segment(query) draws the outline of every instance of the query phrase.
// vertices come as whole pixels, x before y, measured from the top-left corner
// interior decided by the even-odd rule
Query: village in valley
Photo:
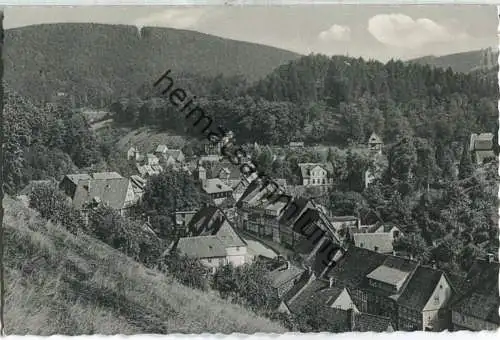
[[[494,6],[464,5],[428,6],[338,6],[174,6],[158,7],[74,6],[14,7],[6,9],[2,75],[3,115],[2,181],[3,251],[0,274],[6,292],[0,310],[0,330],[15,335],[216,334],[495,331],[500,327],[499,262],[499,159],[498,12]]]
[[[74,174],[67,174],[59,184],[51,183],[65,194],[72,207],[81,213],[87,224],[89,212],[101,205],[108,207],[127,218],[145,218],[134,209],[140,204],[150,179],[159,176],[167,170],[192,178],[197,187],[208,199],[202,205],[186,211],[175,211],[170,215],[175,235],[166,246],[162,256],[174,253],[196,261],[208,270],[205,275],[216,275],[217,271],[227,266],[236,267],[257,263],[265,265],[267,278],[271,284],[276,313],[290,316],[312,313],[328,320],[329,328],[340,332],[359,331],[387,332],[424,330],[428,331],[497,329],[499,322],[496,308],[499,299],[496,290],[499,265],[496,253],[475,259],[465,277],[454,276],[440,269],[434,264],[423,264],[409,251],[395,249],[395,242],[404,235],[404,229],[393,223],[364,224],[359,215],[335,215],[320,201],[335,186],[333,164],[327,160],[320,162],[298,162],[298,183],[288,183],[284,177],[273,179],[286,193],[277,195],[255,174],[244,178],[238,166],[225,159],[221,152],[222,143],[204,143],[204,152],[199,155],[185,156],[182,150],[160,144],[146,151],[131,145],[122,156],[137,173],[124,177],[116,171]],[[374,162],[360,175],[363,186],[367,187],[383,173],[384,143],[376,133],[372,133],[360,149]],[[467,150],[480,168],[485,160],[494,158],[492,133],[471,134]],[[315,243],[293,228],[310,209],[318,213],[307,222],[327,232]],[[309,153],[329,153],[328,148],[308,147],[302,142],[292,142],[287,146],[275,149],[274,159],[279,158],[281,148]],[[333,261],[325,260],[320,247],[327,238],[336,246]],[[27,202],[37,184],[51,184],[47,181],[32,181],[17,197]],[[159,234],[148,219],[141,224],[143,231],[157,238]],[[248,148],[255,151],[263,148],[256,143]],[[458,163],[454,171],[458,174]]]

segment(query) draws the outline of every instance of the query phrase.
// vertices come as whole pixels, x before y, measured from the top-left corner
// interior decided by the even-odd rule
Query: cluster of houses
[[[323,187],[327,188],[332,186],[335,181],[333,166],[330,162],[323,163],[299,163],[301,185],[305,187]],[[384,144],[381,138],[377,134],[372,133],[368,140],[366,148],[375,165],[379,164],[375,161],[381,157]],[[373,169],[367,169],[364,174],[364,182],[365,186],[370,185],[378,176],[381,169],[376,167]],[[300,148],[304,148],[303,144]],[[297,148],[296,146],[292,148]]]
[[[134,145],[127,150],[127,160],[135,162],[138,173],[143,177],[157,175],[162,172],[165,166],[170,166],[177,167],[182,166],[185,160],[185,156],[181,150],[177,149],[169,149],[165,144],[161,144],[151,153],[142,154]]]
[[[148,176],[160,173],[165,165],[188,171],[199,184],[203,191],[212,198],[213,204],[190,211],[176,211],[172,217],[179,237],[165,252],[177,251],[197,260],[212,270],[229,263],[238,266],[258,260],[269,261],[273,266],[268,275],[280,303],[278,308],[281,312],[299,315],[312,305],[331,325],[331,331],[369,331],[382,332],[396,330],[493,330],[499,327],[498,263],[491,258],[476,261],[466,277],[453,277],[436,268],[422,265],[413,259],[397,256],[392,249],[394,241],[403,235],[398,226],[385,224],[363,225],[357,216],[332,216],[326,208],[309,199],[286,193],[276,194],[272,185],[255,176],[246,178],[241,175],[238,166],[219,160],[207,162],[199,160],[189,168],[182,151],[169,149],[166,145],[159,145],[153,153],[142,155],[133,147],[127,151],[127,158],[137,164],[138,174],[126,178],[115,172],[66,175],[58,185],[76,209],[87,217],[89,209],[104,203],[124,216],[141,200]],[[334,180],[332,170],[328,164],[300,163],[302,186],[331,186]],[[479,159],[484,160],[492,155],[491,135],[482,134],[471,136],[470,151]],[[307,226],[314,226],[327,232],[315,243],[297,231],[295,225],[307,215]],[[382,154],[383,142],[373,133],[368,142],[369,149],[376,158]],[[333,244],[334,256],[326,261],[320,250],[327,239]],[[278,249],[287,249],[298,255],[301,260],[284,260]],[[207,157],[220,157],[220,145],[206,149]],[[376,177],[368,172],[365,176],[366,185]],[[280,186],[286,189],[286,180],[277,179]],[[28,195],[30,188],[23,190],[23,195]]]
[[[352,331],[365,331],[382,332],[396,330],[406,331],[425,330],[430,331],[453,330],[493,330],[499,327],[498,308],[500,301],[498,294],[498,270],[500,266],[492,257],[485,260],[477,260],[466,277],[453,277],[434,267],[423,265],[413,259],[397,256],[388,249],[371,249],[360,244],[348,247],[344,252],[341,245],[333,263],[326,263],[320,254],[322,241],[312,245],[308,239],[295,233],[293,227],[309,208],[320,212],[309,222],[315,225],[327,225],[327,229],[335,232],[328,237],[342,245],[341,230],[350,230],[354,235],[389,234],[393,238],[399,237],[400,231],[397,227],[371,226],[361,226],[355,218],[349,217],[330,220],[314,202],[298,198],[293,201],[300,208],[291,210],[291,204],[278,204],[283,212],[282,217],[274,224],[262,223],[260,229],[271,225],[266,233],[273,233],[276,229],[285,236],[282,240],[295,239],[295,250],[301,257],[300,261],[283,260],[279,253],[263,246],[260,242],[250,245],[250,239],[240,220],[229,221],[223,209],[211,205],[194,212],[178,214],[179,222],[187,231],[171,249],[200,260],[205,265],[213,269],[228,263],[238,266],[260,259],[274,265],[267,275],[280,303],[277,308],[279,312],[301,315],[312,308],[328,320],[329,330],[337,332]],[[245,195],[237,203],[238,215],[243,215],[243,203],[252,191],[253,182],[248,185]],[[262,211],[271,210],[265,204]],[[275,237],[273,241],[282,242]]]

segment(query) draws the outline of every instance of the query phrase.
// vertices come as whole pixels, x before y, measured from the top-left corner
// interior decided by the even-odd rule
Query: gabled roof
[[[227,247],[242,247],[247,246],[245,242],[235,231],[228,220],[225,219],[219,229],[215,234],[223,243]]]
[[[93,173],[92,176],[93,179],[100,180],[114,179],[123,178],[119,173],[115,172],[102,172],[100,173]]]
[[[225,217],[223,211],[214,206],[210,205],[211,206],[206,206],[198,210],[191,219],[188,225],[190,231],[193,236],[199,236],[203,233],[210,231],[216,232],[222,224],[222,222]]]
[[[130,178],[131,181],[134,186],[141,189],[144,189],[146,184],[146,180],[141,177],[137,175],[132,175]]]
[[[166,158],[167,156],[167,159],[170,155],[173,159],[177,160],[179,160],[178,159],[182,153],[182,151],[181,150],[173,149],[169,149],[164,152]]]
[[[439,281],[444,273],[439,270],[423,266],[418,266],[418,267],[405,288],[398,300],[398,304],[402,305],[415,310],[422,311],[432,295]]]
[[[200,259],[203,258],[226,257],[226,250],[223,244],[219,238],[215,236],[198,236],[196,237],[187,237],[179,239],[178,243],[176,248],[178,249],[180,253],[192,258],[196,258]]]
[[[476,260],[469,271],[463,283],[463,291],[453,303],[452,310],[456,312],[500,325],[500,318],[498,314],[500,299],[498,288],[499,263],[482,260]]]
[[[320,167],[325,170],[326,170],[327,174],[328,175],[332,173],[333,171],[333,167],[331,163],[327,162],[325,163],[299,163],[298,165],[300,169],[302,178],[306,178],[310,177],[310,171],[316,167]]]
[[[216,162],[211,168],[211,170],[209,176],[213,178],[215,177],[219,177],[221,170],[225,172],[229,175],[229,179],[240,180],[242,177],[240,170],[240,167],[229,162]]]
[[[208,206],[199,210],[191,219],[188,225],[191,235],[196,236],[217,236],[222,243],[227,247],[241,247],[246,246],[245,241],[238,235],[222,210],[216,207]]]
[[[299,293],[301,289],[309,283],[313,278],[311,278],[313,274],[313,273],[306,270],[304,270],[298,279],[298,280],[288,292],[286,292],[282,299],[285,303],[286,304],[287,304]]]
[[[286,269],[282,266],[268,273],[268,277],[271,281],[271,285],[275,288],[277,288],[289,281],[299,277],[304,271],[304,269],[295,266],[290,264],[290,266]]]
[[[208,179],[203,182],[202,189],[208,194],[212,194],[226,192],[232,192],[232,188],[227,185],[217,178],[212,178],[214,179]]]
[[[493,142],[494,136],[492,133],[482,133],[478,134],[472,133],[470,139],[470,144],[469,149],[472,151],[487,151],[492,150],[493,146]]]
[[[367,274],[368,274],[384,263],[387,256],[379,253],[356,247],[351,246],[347,252],[339,262],[327,274],[328,277],[332,277],[343,283],[348,287],[358,287],[363,283]]]
[[[408,281],[412,274],[418,266],[418,263],[412,260],[404,258],[392,256],[387,256],[383,263],[378,267],[371,272],[366,275],[367,278],[386,283],[397,287],[401,290]],[[372,289],[368,284],[364,287],[369,287]],[[385,295],[381,290],[380,293]],[[365,280],[365,284],[367,283]]]
[[[291,227],[307,208],[312,208],[312,204],[309,199],[301,198],[295,198],[287,207],[283,213],[280,219],[280,223]]]
[[[332,216],[331,218],[332,222],[356,222],[359,220],[358,217],[354,216]]]
[[[156,148],[155,152],[159,153],[163,153],[167,151],[168,149],[167,145],[161,144]]]
[[[89,180],[92,178],[89,174],[83,173],[85,174],[69,174],[64,177],[66,177],[73,183],[76,185],[78,184],[80,180]]]
[[[73,205],[76,209],[80,209],[84,208],[86,204],[94,200],[100,201],[114,209],[122,209],[126,207],[126,198],[128,189],[130,184],[130,180],[126,178],[112,178],[110,179],[97,179],[82,181],[80,181],[75,191],[73,198]]]
[[[367,249],[377,251],[383,253],[389,253],[393,251],[393,238],[391,233],[355,233],[351,235],[353,235],[354,241],[356,246]]]
[[[381,144],[383,143],[381,139],[377,134],[374,133],[373,132],[369,138],[368,143],[371,144]]]
[[[328,287],[328,283],[326,283],[320,280],[315,280],[305,285],[303,290],[296,294],[288,300],[285,300],[285,302],[292,313],[297,313],[308,304],[320,304],[326,306],[326,299],[319,292],[324,288]],[[342,290],[341,288],[339,294]]]

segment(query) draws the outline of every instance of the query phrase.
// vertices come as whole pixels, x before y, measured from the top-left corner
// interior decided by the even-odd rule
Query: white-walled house
[[[299,163],[298,166],[299,166],[302,180],[302,185],[307,186],[327,186],[333,184],[332,171],[332,167],[330,163],[324,163],[326,164],[318,163]]]
[[[181,253],[193,258],[198,258],[206,267],[215,268],[230,263],[237,267],[244,264],[249,260],[247,245],[244,239],[237,234],[222,210],[212,206],[208,206],[201,209],[194,215],[189,223],[188,229],[189,237],[184,237],[180,238],[175,248]]]

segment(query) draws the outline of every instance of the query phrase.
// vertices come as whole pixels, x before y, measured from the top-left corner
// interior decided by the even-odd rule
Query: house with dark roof
[[[179,163],[183,163],[185,160],[185,156],[181,150],[179,149],[170,149],[164,144],[159,144],[155,151],[156,156],[157,156],[168,166],[173,166]]]
[[[461,284],[460,290],[453,302],[451,308],[451,318],[453,330],[468,330],[472,331],[491,330],[497,330],[500,326],[499,308],[500,304],[500,299],[498,290],[499,274],[499,268],[500,264],[492,259],[486,260],[476,260],[473,264],[467,275]]]
[[[239,195],[239,199],[236,204],[238,215],[238,225],[243,229],[258,235],[272,238],[276,228],[278,230],[279,219],[283,210],[291,200],[291,197],[279,193],[279,189],[275,184],[271,183],[266,184],[262,180],[257,178],[248,184],[243,179],[240,185],[245,188],[243,193]]]
[[[347,288],[333,286],[332,282],[320,279],[316,279],[314,275],[311,280],[309,280],[293,294],[294,291],[290,290],[291,294],[285,295],[279,309],[280,311],[290,313],[296,313],[306,305],[311,303],[320,304],[332,308],[347,310],[351,309],[357,312],[359,312],[353,301],[349,293]]]
[[[267,274],[268,277],[271,282],[271,287],[275,290],[277,298],[282,298],[286,294],[299,282],[305,272],[305,269],[292,265],[288,260],[285,263]]]
[[[80,180],[89,180],[92,178],[89,174],[83,173],[85,174],[69,174],[64,176],[64,177],[59,184],[59,189],[65,193],[68,197],[73,197],[75,193],[77,187]]]
[[[232,188],[236,187],[242,179],[242,175],[240,171],[240,167],[229,162],[215,162],[210,169],[210,173],[207,173],[207,178],[217,178],[224,182],[224,183]]]
[[[130,178],[136,201],[139,201],[143,196],[145,192],[146,183],[145,179],[137,175],[132,175]]]
[[[214,178],[210,179],[206,179],[201,182],[201,187],[204,192],[218,205],[220,204],[230,197],[232,197],[232,188],[227,185],[218,178]]]
[[[71,200],[74,208],[81,211],[85,214],[93,207],[103,204],[117,211],[122,215],[126,215],[129,209],[138,202],[137,200],[131,180],[123,177],[119,174],[115,172],[100,173],[71,175],[66,175],[61,182],[59,186],[68,196]]]
[[[179,236],[187,236],[189,233],[189,226],[190,222],[194,216],[198,213],[198,210],[191,210],[189,211],[177,211],[173,213],[173,220],[174,224]]]
[[[244,239],[238,235],[229,221],[221,210],[215,207],[206,207],[201,209],[192,218],[189,224],[189,237],[182,237],[172,249],[193,258],[197,258],[203,264],[208,267],[213,268],[231,263],[235,266],[239,266],[245,264],[248,258],[247,253],[247,245]]]
[[[302,186],[328,186],[334,184],[333,173],[333,167],[331,163],[299,163],[300,173],[302,181]]]
[[[383,254],[356,247],[350,247],[345,255],[338,261],[336,265],[325,273],[325,277],[332,279],[335,286],[345,287],[349,289],[353,300],[360,311],[391,318],[393,324],[397,330],[429,330],[438,331],[449,328],[449,305],[454,291],[445,273],[439,270],[419,265],[417,261]]]

